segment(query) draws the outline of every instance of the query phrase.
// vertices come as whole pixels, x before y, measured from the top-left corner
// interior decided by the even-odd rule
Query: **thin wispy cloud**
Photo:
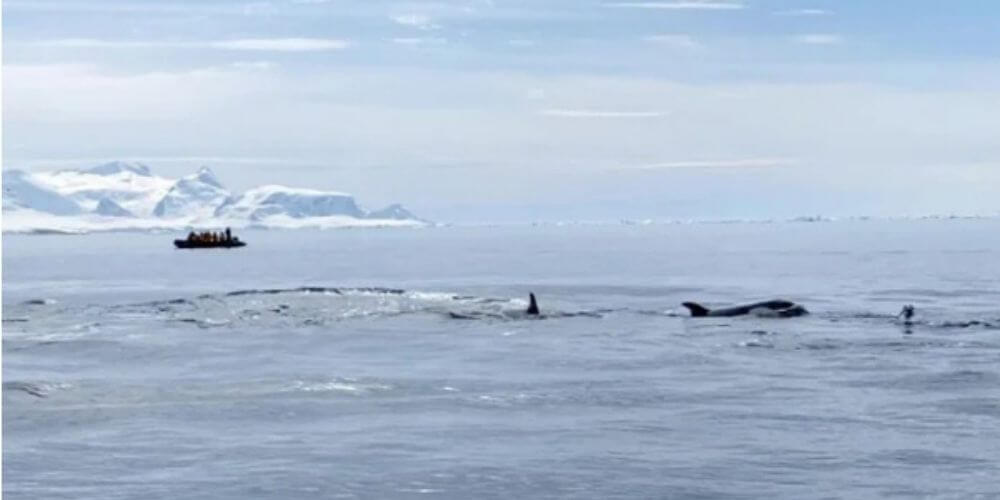
[[[236,50],[283,51],[316,51],[339,50],[344,49],[350,46],[349,42],[337,39],[297,38],[267,39],[244,39],[210,42],[213,48]]]
[[[679,48],[691,49],[701,47],[701,44],[689,35],[683,34],[658,34],[656,35],[650,35],[643,38],[644,41],[656,44]]]
[[[104,40],[81,38],[65,38],[67,39],[44,40],[29,43],[31,45],[45,47],[78,48],[151,48],[174,47],[182,47],[185,45],[174,42],[132,41],[122,41]]]
[[[436,30],[441,28],[441,26],[432,22],[432,19],[428,16],[420,14],[403,14],[390,17],[397,24],[422,30]]]
[[[130,41],[73,38],[69,39],[46,40],[32,43],[37,46],[72,48],[125,49],[210,49],[246,51],[298,52],[340,50],[350,47],[351,43],[345,40],[335,39],[305,38],[266,38],[202,41]]]
[[[665,113],[657,111],[631,111],[609,110],[579,109],[546,109],[539,112],[543,116],[567,118],[655,118],[665,116]]]
[[[636,170],[684,169],[689,168],[766,168],[788,167],[796,165],[797,161],[789,158],[745,158],[741,159],[713,160],[698,160],[666,162],[638,165],[631,165],[619,167],[623,169]]]
[[[149,14],[190,14],[193,10],[202,13],[241,14],[244,10],[242,5],[222,5],[206,2],[198,4],[191,4],[156,2],[146,2],[131,4],[124,2],[103,2],[99,1],[87,2],[49,1],[36,0],[18,1],[4,1],[3,10],[13,10],[29,12],[63,12],[124,13]]]
[[[439,37],[398,37],[389,39],[391,42],[396,44],[408,46],[442,45],[447,43],[447,39]]]
[[[745,8],[744,4],[738,2],[726,1],[672,1],[668,2],[656,1],[650,1],[648,2],[614,2],[602,4],[604,7],[613,8],[654,9],[673,10],[739,10]]]
[[[834,45],[843,43],[843,39],[841,36],[832,34],[806,34],[793,37],[793,39],[796,43],[815,45]]]
[[[781,16],[798,17],[821,16],[831,15],[832,11],[824,9],[806,8],[799,9],[794,9],[778,11],[774,12],[775,15]]]

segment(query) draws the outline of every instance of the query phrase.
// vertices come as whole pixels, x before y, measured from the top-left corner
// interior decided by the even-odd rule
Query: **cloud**
[[[831,45],[843,43],[843,39],[841,36],[832,34],[806,34],[793,37],[793,40],[798,43],[816,45]]]
[[[689,35],[683,34],[658,34],[656,35],[650,35],[643,38],[644,41],[679,48],[685,48],[689,49],[701,47],[701,44],[697,42],[694,38]]]
[[[130,41],[117,41],[81,38],[68,38],[64,39],[44,40],[29,43],[30,45],[46,47],[79,48],[152,48],[175,47],[185,47],[188,43],[172,42]]]
[[[691,1],[684,1],[662,2],[651,1],[647,2],[616,2],[603,4],[604,7],[615,8],[659,9],[674,10],[739,10],[745,7],[743,3],[728,1],[702,0],[695,0]]]
[[[797,165],[797,160],[786,158],[745,158],[743,159],[717,160],[698,160],[666,162],[640,165],[624,166],[619,168],[631,170],[651,170],[668,169],[691,168],[766,168],[787,167]]]
[[[113,74],[90,64],[53,64],[49,65],[8,65],[4,66],[5,90],[13,98],[5,103],[5,119],[35,121],[49,123],[82,123],[97,124],[184,119],[218,112],[237,99],[245,99],[247,95],[262,92],[273,80],[273,76],[257,68],[235,65],[202,68],[177,72],[150,72],[126,75]]]
[[[237,50],[294,52],[307,51],[323,51],[344,49],[350,46],[349,42],[337,39],[295,38],[283,38],[279,39],[242,39],[210,42],[211,47],[220,49]]]
[[[401,25],[422,30],[436,30],[441,28],[441,26],[432,22],[431,18],[428,16],[420,14],[404,14],[402,15],[396,15],[391,17],[394,22]]]
[[[612,168],[635,174],[620,176],[635,189],[652,189],[643,173],[737,174],[805,189],[831,184],[867,187],[898,184],[899,172],[916,162],[971,162],[1000,156],[997,140],[1000,96],[995,87],[960,92],[857,84],[743,82],[719,84],[681,83],[656,78],[429,70],[425,68],[328,67],[304,76],[291,67],[270,71],[241,70],[228,66],[191,71],[127,73],[115,67],[71,66],[23,66],[7,64],[4,68],[5,141],[21,148],[4,159],[7,164],[34,157],[186,155],[281,158],[349,165],[394,165],[393,177],[358,177],[357,183],[335,186],[347,190],[382,188],[409,195],[474,200],[478,196],[506,196],[493,182],[508,165],[555,179],[571,177],[585,189],[600,189]],[[431,194],[424,190],[426,171],[419,164],[489,164],[496,169],[468,175]],[[993,206],[1000,183],[991,183]],[[317,171],[302,181],[326,178]],[[552,184],[538,184],[539,194]],[[657,186],[667,192],[676,186]]]
[[[31,45],[51,47],[78,48],[134,49],[139,48],[166,49],[203,49],[207,48],[225,50],[293,52],[340,50],[348,47],[352,44],[348,41],[337,39],[303,38],[238,39],[230,40],[202,41],[183,41],[179,42],[167,41],[129,41],[76,38],[65,39],[45,40],[31,43]]]
[[[779,11],[774,12],[775,15],[782,16],[800,17],[811,16],[820,16],[831,15],[832,11],[823,9],[807,8],[803,8],[801,9],[795,9]]]
[[[539,112],[544,116],[570,118],[653,118],[665,116],[665,113],[654,111],[623,111],[603,110],[581,109],[546,109]]]
[[[55,12],[122,13],[188,14],[196,11],[202,13],[218,13],[231,14],[244,12],[243,5],[220,5],[208,2],[190,3],[145,2],[134,4],[119,1],[109,2],[93,1],[89,2],[69,1],[46,1],[38,0],[18,1],[4,1],[4,10]]]
[[[447,39],[438,37],[399,37],[395,38],[391,38],[390,41],[397,44],[410,46],[433,45],[442,45],[447,43]]]

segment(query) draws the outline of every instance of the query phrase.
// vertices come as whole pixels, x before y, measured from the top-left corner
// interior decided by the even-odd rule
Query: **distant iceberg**
[[[256,187],[236,196],[228,191],[208,167],[202,167],[196,173],[176,180],[154,175],[149,167],[141,163],[116,161],[85,169],[30,173],[18,170],[3,170],[3,232],[40,232],[73,233],[116,230],[185,230],[198,227],[317,228],[422,226],[428,223],[397,204],[372,212],[359,206],[351,194],[271,185]]]
[[[366,218],[371,219],[394,220],[422,220],[399,204],[393,204],[380,210],[367,213]]]
[[[337,192],[295,188],[277,185],[266,185],[246,191],[241,196],[226,201],[215,212],[216,217],[230,219],[243,219],[258,222],[276,215],[280,215],[295,219],[314,217],[345,216],[361,219],[367,214],[358,207],[353,197],[348,194]]]

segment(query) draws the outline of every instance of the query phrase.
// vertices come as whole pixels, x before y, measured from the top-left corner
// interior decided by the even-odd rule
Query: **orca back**
[[[775,310],[788,309],[798,306],[795,303],[787,300],[778,299],[774,300],[765,301],[749,305],[748,307],[753,308],[765,308]]]
[[[692,317],[704,317],[709,315],[710,310],[704,307],[697,303],[693,302],[685,302],[681,305],[689,309]]]
[[[694,302],[685,302],[681,305],[690,309],[692,317],[704,317],[708,316],[719,317],[727,317],[747,315],[782,317],[788,317],[799,316],[808,313],[804,307],[786,300],[770,300],[749,304],[739,305],[730,307],[711,310]]]

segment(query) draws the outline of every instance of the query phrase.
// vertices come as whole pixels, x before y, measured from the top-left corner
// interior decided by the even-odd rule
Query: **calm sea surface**
[[[243,250],[173,250],[170,234],[107,234],[80,236],[3,236],[3,495],[7,499],[226,498],[1000,498],[1000,220],[930,220],[818,223],[564,226],[245,232]],[[803,303],[813,314],[802,318],[689,318],[678,303],[691,299],[713,306],[781,297]],[[529,290],[537,294],[544,317],[534,320],[520,314]],[[893,317],[904,304],[914,304],[918,313],[909,327]]]

